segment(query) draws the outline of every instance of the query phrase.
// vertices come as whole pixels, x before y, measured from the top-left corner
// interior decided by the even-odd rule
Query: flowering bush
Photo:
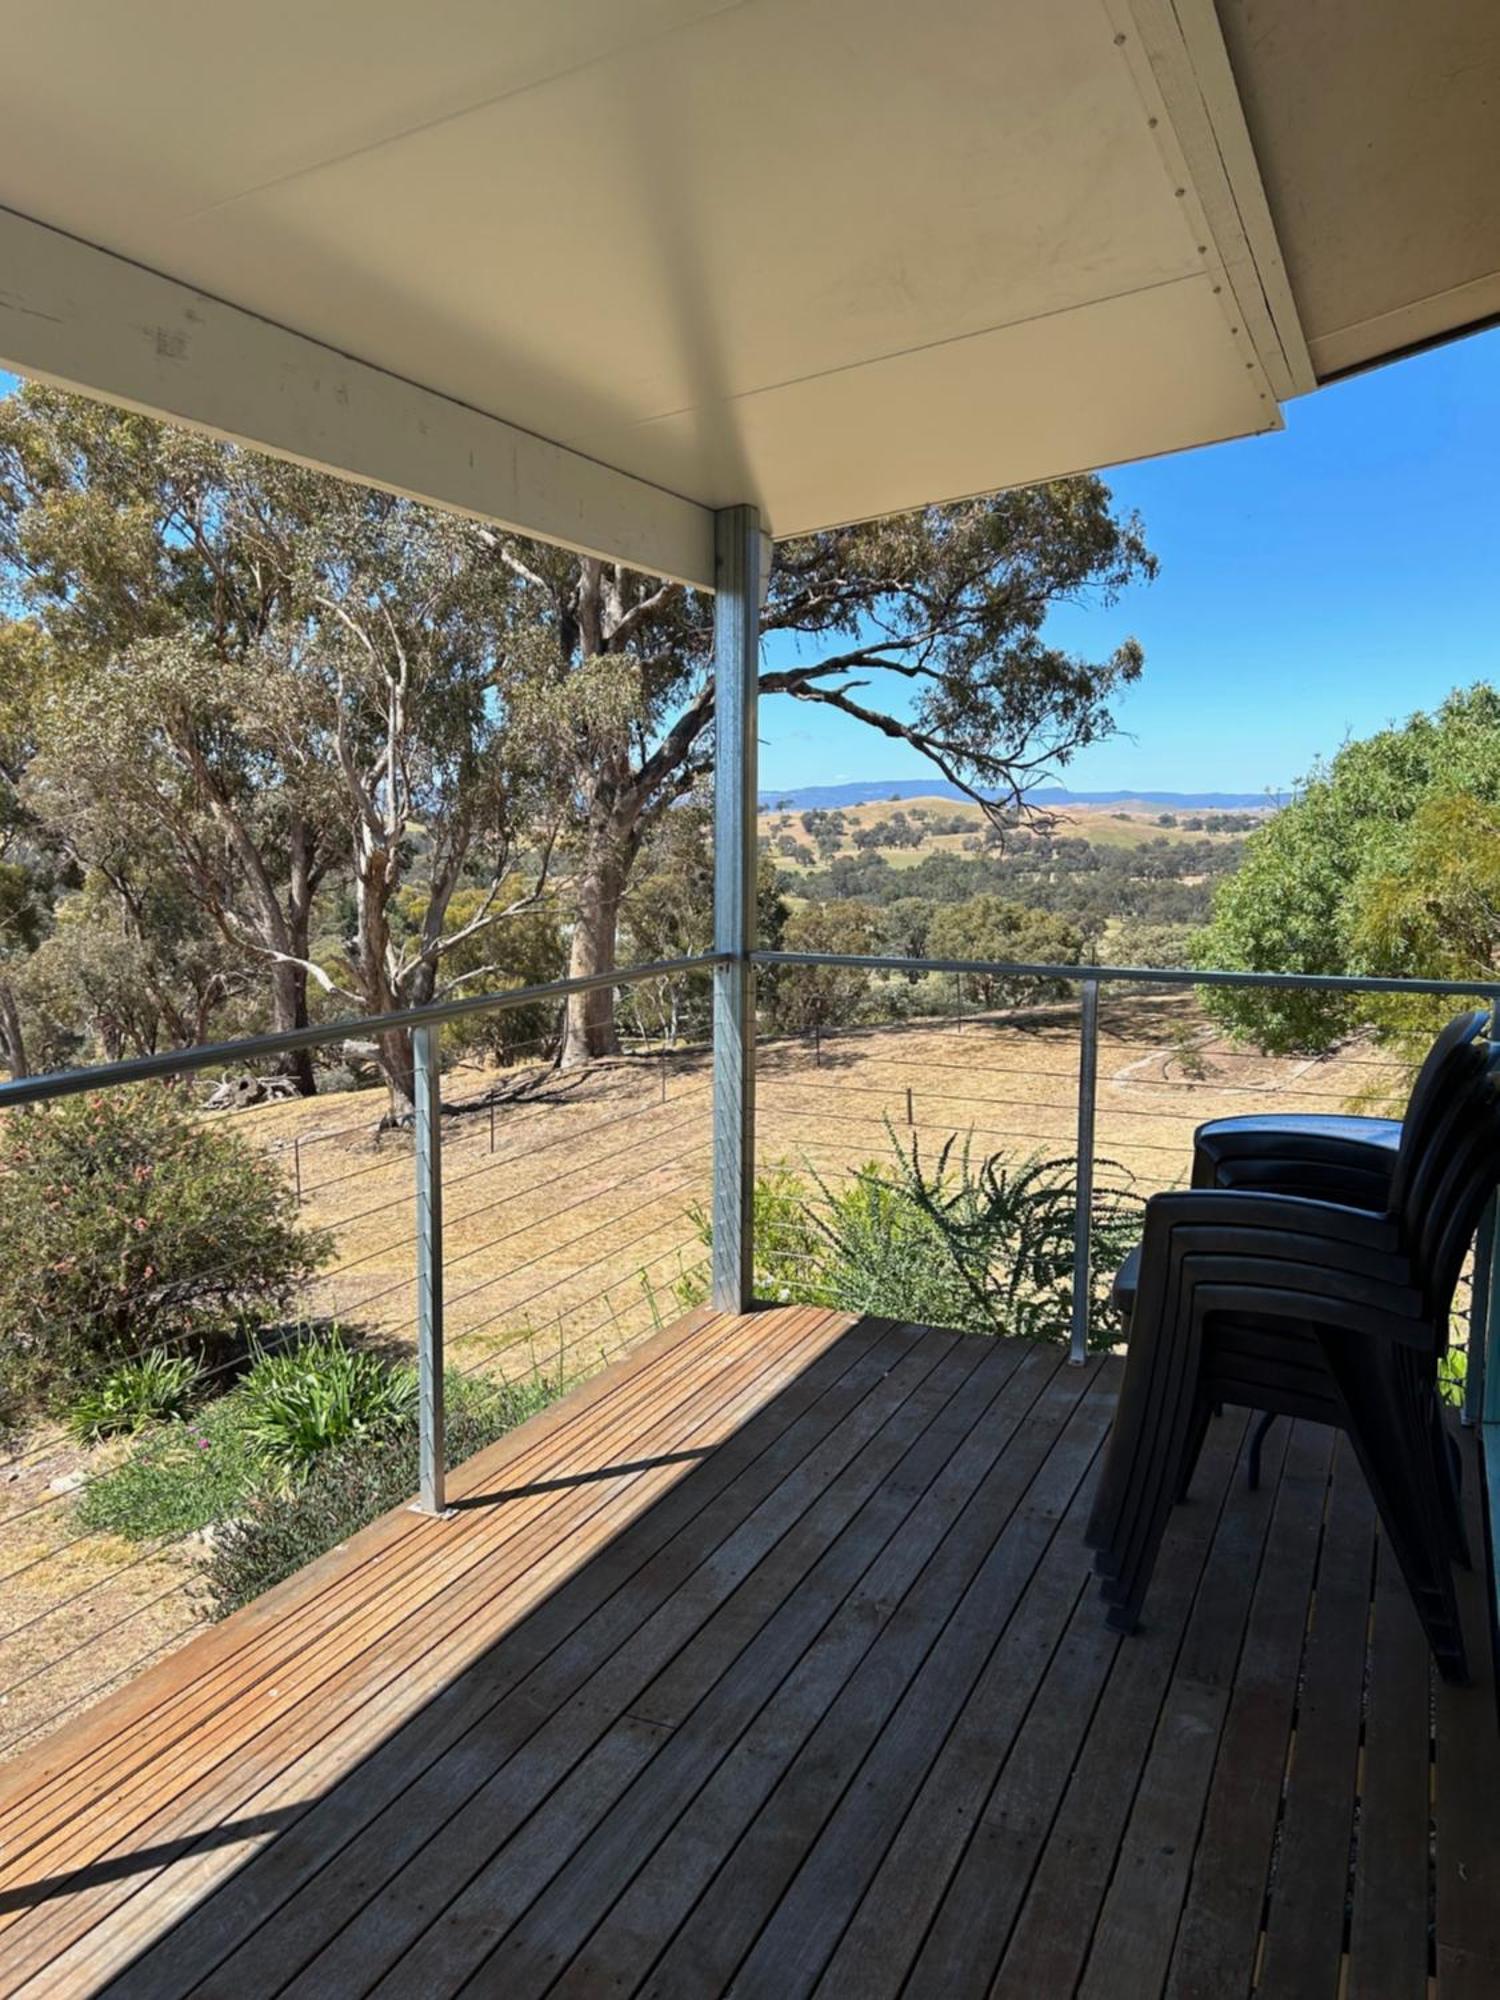
[[[255,1326],[286,1308],[295,1289],[331,1252],[328,1237],[299,1229],[294,1199],[278,1169],[227,1128],[204,1126],[177,1091],[150,1085],[65,1099],[0,1125],[0,1388],[14,1402],[63,1404],[125,1360],[154,1348],[193,1352],[210,1364]]]

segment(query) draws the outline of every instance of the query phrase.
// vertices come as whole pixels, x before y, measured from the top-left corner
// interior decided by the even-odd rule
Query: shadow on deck
[[[1176,1513],[1139,1637],[1107,1632],[1080,1539],[1118,1364],[1069,1368],[1058,1351],[784,1308],[736,1319],[695,1314],[462,1470],[450,1520],[396,1513],[215,1630],[3,1774],[0,1829],[0,1992],[235,1995],[560,1995],[956,1996],[1414,1996],[1500,1992],[1500,1752],[1482,1582],[1465,1579],[1478,1685],[1434,1690],[1417,1626],[1380,1544],[1361,1475],[1325,1430],[1278,1425],[1259,1494],[1245,1490],[1241,1412],[1215,1423],[1191,1501]],[[1468,1493],[1479,1536],[1478,1460],[1465,1439]]]

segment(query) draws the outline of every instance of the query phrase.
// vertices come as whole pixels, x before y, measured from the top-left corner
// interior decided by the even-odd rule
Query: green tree
[[[946,778],[1000,810],[1017,804],[1025,787],[1113,729],[1110,699],[1142,670],[1141,648],[1126,638],[1099,660],[1070,654],[1046,637],[1047,615],[1059,602],[1112,604],[1123,588],[1156,572],[1139,520],[1115,513],[1108,486],[1090,475],[777,544],[762,622],[766,632],[799,635],[760,675],[760,691],[826,705],[922,752]],[[518,581],[515,612],[535,653],[539,693],[528,720],[570,788],[575,911],[569,971],[581,976],[614,969],[624,900],[639,854],[660,817],[705,780],[712,754],[711,601],[601,562],[494,536],[495,557]],[[564,1060],[579,1063],[616,1047],[613,992],[602,987],[570,1003]]]
[[[774,980],[766,982],[765,1006],[777,1028],[803,1033],[816,1026],[847,1025],[858,1020],[870,994],[870,973],[861,967],[776,967]],[[792,912],[786,920],[782,943],[785,950],[849,955],[872,955],[881,951],[880,934],[875,911],[858,901],[834,901],[807,905]]]
[[[963,902],[936,908],[928,932],[928,956],[944,959],[996,960],[1020,963],[1079,964],[1085,948],[1081,933],[1064,919],[983,892]],[[992,973],[974,976],[973,989],[982,1006],[1012,1006],[1068,996],[1068,983]]]
[[[1361,879],[1350,927],[1355,950],[1375,974],[1474,981],[1500,973],[1500,807],[1463,792],[1439,793],[1423,801],[1402,831],[1382,867]],[[1454,1005],[1447,996],[1375,995],[1366,1004],[1381,1037],[1411,1067],[1416,1065]]]
[[[1373,885],[1397,871],[1413,821],[1433,799],[1461,792],[1481,807],[1500,806],[1500,693],[1485,683],[1452,693],[1437,709],[1345,747],[1301,787],[1294,801],[1248,838],[1240,870],[1220,881],[1212,921],[1197,937],[1194,962],[1204,968],[1340,974],[1443,976],[1447,970],[1432,930],[1398,927],[1381,934],[1369,926]],[[1271,1052],[1320,1051],[1374,1015],[1368,999],[1312,992],[1209,988],[1204,1003],[1218,1020]]]
[[[536,662],[510,639],[514,581],[480,528],[393,497],[30,385],[0,402],[0,568],[41,643],[28,717],[37,739],[24,793],[34,813],[121,893],[137,856],[160,851],[229,949],[263,966],[274,1032],[306,1024],[309,982],[363,1013],[381,1014],[426,1002],[453,988],[446,966],[467,942],[533,902],[545,871],[546,836],[518,900],[505,898],[540,812],[541,766],[525,760],[526,735],[511,728],[510,698]],[[315,912],[324,883],[352,877],[348,927],[328,952],[313,952]],[[396,1032],[379,1040],[395,1115],[410,1111],[411,1040]],[[466,927],[448,923],[450,901],[463,885],[482,892]],[[397,908],[409,887],[420,888],[421,921],[403,927]],[[471,982],[503,968],[494,955],[462,976]],[[314,1087],[310,1061],[295,1064],[304,1089]]]

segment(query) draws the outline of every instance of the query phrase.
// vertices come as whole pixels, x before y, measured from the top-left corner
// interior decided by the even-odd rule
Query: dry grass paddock
[[[711,1073],[705,1050],[627,1057],[578,1074],[457,1069],[445,1081],[445,1267],[450,1365],[494,1373],[587,1374],[678,1311],[672,1285],[706,1255],[688,1210],[708,1196]],[[764,1045],[759,1063],[757,1162],[812,1166],[829,1183],[890,1150],[886,1125],[931,1156],[949,1135],[973,1133],[976,1149],[1070,1156],[1076,1144],[1077,1008],[1063,1005],[1026,1014],[855,1030]],[[0,1753],[10,1752],[172,1649],[199,1623],[192,1544],[155,1549],[77,1531],[70,1496],[52,1487],[98,1459],[48,1432],[27,1440],[0,1477]],[[1189,996],[1106,992],[1101,1008],[1096,1147],[1147,1192],[1182,1182],[1193,1126],[1208,1117],[1266,1108],[1328,1110],[1400,1086],[1396,1071],[1362,1043],[1313,1064],[1258,1057],[1216,1038]],[[334,1232],[337,1254],[306,1296],[306,1311],[347,1320],[386,1342],[410,1341],[414,1327],[412,1164],[407,1140],[377,1131],[382,1098],[373,1092],[268,1106],[227,1116],[300,1187],[304,1219]]]

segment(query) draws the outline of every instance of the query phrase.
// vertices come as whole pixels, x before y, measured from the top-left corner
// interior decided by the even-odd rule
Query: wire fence
[[[633,1037],[620,1057],[562,1073],[549,1061],[551,1038],[511,1046],[505,1067],[453,1066],[445,1079],[442,1123],[447,1369],[460,1383],[576,1382],[707,1294],[712,1108],[711,1048],[679,1032],[701,1002],[704,964],[647,969],[677,1034]],[[758,1056],[756,1164],[802,1176],[813,1202],[872,1163],[889,1168],[897,1149],[931,1163],[948,1143],[986,1154],[1072,1161],[1078,1141],[1081,1015],[1077,996],[1003,1008],[955,971],[951,1011],[909,1020],[815,1020],[792,1033],[768,1010]],[[87,1481],[108,1476],[129,1446],[85,1450],[55,1423],[23,1437],[0,1466],[0,1757],[18,1750],[168,1653],[202,1622],[201,1543],[188,1536],[141,1544],[91,1530],[78,1516]],[[1187,1182],[1195,1125],[1246,1109],[1325,1110],[1401,1095],[1403,1072],[1372,1040],[1355,1037],[1318,1060],[1261,1056],[1216,1034],[1185,978],[1162,989],[1112,974],[1099,996],[1094,1136],[1099,1168],[1144,1195]],[[378,1097],[342,1096],[217,1113],[279,1167],[305,1226],[331,1234],[333,1255],[301,1288],[295,1313],[260,1337],[269,1349],[302,1339],[304,1324],[344,1326],[391,1353],[409,1349],[417,1321],[417,1218],[410,1137],[379,1129]],[[239,1357],[205,1372],[217,1388],[231,1386]],[[1055,990],[1057,968],[1034,972]]]
[[[629,1038],[619,1056],[568,1074],[512,1045],[504,1068],[457,1064],[445,1078],[443,1127],[446,1209],[447,1372],[461,1384],[578,1383],[706,1294],[706,1245],[695,1217],[709,1196],[709,1053],[704,1045]],[[124,1443],[84,1449],[60,1423],[43,1423],[0,1463],[0,1758],[15,1753],[165,1656],[200,1626],[207,1611],[200,1573],[207,1537],[197,1531],[138,1544],[80,1522],[80,1501],[92,1480],[107,1478],[132,1447]],[[381,1092],[283,1101],[203,1114],[239,1133],[284,1173],[301,1223],[332,1236],[333,1257],[299,1289],[294,1312],[259,1336],[260,1351],[276,1351],[332,1324],[393,1354],[410,1350],[416,1317],[416,1220],[410,1135],[380,1129]],[[199,1388],[228,1389],[246,1362],[239,1356],[200,1370]],[[135,1353],[191,1346],[191,1335],[144,1343]]]

